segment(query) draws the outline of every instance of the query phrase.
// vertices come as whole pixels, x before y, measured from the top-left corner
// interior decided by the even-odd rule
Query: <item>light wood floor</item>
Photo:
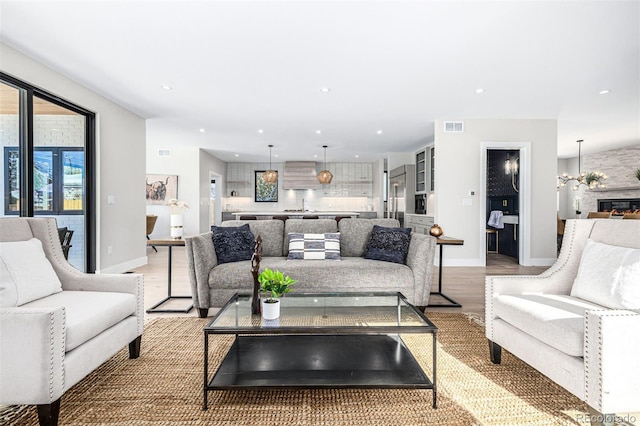
[[[486,275],[535,275],[544,271],[548,267],[524,267],[517,264],[514,259],[500,255],[490,254],[487,260],[487,267],[444,267],[442,292],[460,303],[463,308],[441,308],[429,307],[426,311],[474,313],[484,317],[484,283]],[[149,263],[143,267],[137,268],[134,272],[143,274],[145,285],[145,310],[167,296],[167,269],[168,259],[166,247],[158,247],[157,253],[150,248],[147,249]],[[186,265],[187,261],[184,247],[174,247],[172,254],[172,295],[191,295]],[[195,309],[188,314],[160,313],[146,314],[147,318],[175,316],[198,316]],[[187,299],[177,299],[168,303],[162,307],[184,307],[190,305],[191,301]],[[436,290],[438,279],[438,268],[435,268],[432,291]],[[441,303],[447,301],[432,297],[434,303]],[[208,314],[211,315],[216,311],[212,309]]]

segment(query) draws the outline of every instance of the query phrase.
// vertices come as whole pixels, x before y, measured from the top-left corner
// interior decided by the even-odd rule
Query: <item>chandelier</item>
[[[265,171],[262,176],[263,179],[266,183],[273,184],[277,183],[278,179],[278,173],[277,171],[272,169],[271,160],[271,150],[273,146],[274,145],[270,144],[268,146],[270,150],[270,157],[269,170]]]
[[[330,184],[332,180],[333,176],[331,172],[327,170],[326,163],[326,150],[328,146],[327,145],[323,145],[324,151],[324,166],[323,170],[319,172],[317,176],[318,180],[321,184]]]
[[[583,184],[589,188],[587,189],[605,188],[606,186],[603,181],[607,179],[607,176],[603,173],[597,171],[591,172],[581,172],[581,144],[584,140],[578,140],[579,147],[578,164],[578,176],[568,175],[566,172],[559,176],[557,176],[558,182],[558,188],[566,186],[570,181],[576,181],[576,184],[572,186],[572,190],[577,191]]]

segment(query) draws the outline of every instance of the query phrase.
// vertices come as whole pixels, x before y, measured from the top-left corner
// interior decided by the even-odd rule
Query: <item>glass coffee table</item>
[[[275,320],[263,320],[260,314],[251,315],[251,296],[235,294],[204,328],[204,368],[203,409],[207,410],[209,390],[256,388],[397,388],[433,389],[433,408],[436,408],[436,359],[437,327],[400,293],[292,293],[281,299],[281,316]],[[402,334],[432,334],[432,380],[428,377],[403,340]],[[212,377],[209,374],[209,339],[211,335],[235,335],[235,340]]]

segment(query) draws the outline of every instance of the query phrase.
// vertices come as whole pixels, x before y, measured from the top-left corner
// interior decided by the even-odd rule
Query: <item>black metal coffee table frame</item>
[[[295,293],[287,296],[281,312],[282,327],[275,321],[263,321],[259,315],[250,315],[251,296],[235,294],[204,329],[204,364],[203,411],[208,408],[208,392],[212,390],[256,388],[270,389],[279,388],[405,388],[433,390],[433,407],[437,408],[436,366],[437,327],[421,312],[408,302],[401,293],[358,293],[305,294]],[[402,339],[401,334],[424,333],[432,335],[433,380],[429,379]],[[377,310],[388,316],[396,310],[398,323],[359,324],[346,321],[345,325],[307,325],[313,316],[324,319],[346,315],[357,319],[361,311],[366,322],[371,320],[371,312]],[[211,334],[235,335],[235,340],[213,376],[209,378],[209,338]],[[382,300],[388,302],[393,296],[397,301],[397,305],[374,306],[366,303]],[[340,305],[351,300],[358,300],[359,306]],[[313,302],[319,300],[316,307]]]

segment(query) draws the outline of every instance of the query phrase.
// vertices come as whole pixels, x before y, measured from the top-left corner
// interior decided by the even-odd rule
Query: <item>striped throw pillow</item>
[[[334,233],[314,234],[292,233],[288,233],[290,238],[288,260],[341,260],[340,255],[340,233]]]

